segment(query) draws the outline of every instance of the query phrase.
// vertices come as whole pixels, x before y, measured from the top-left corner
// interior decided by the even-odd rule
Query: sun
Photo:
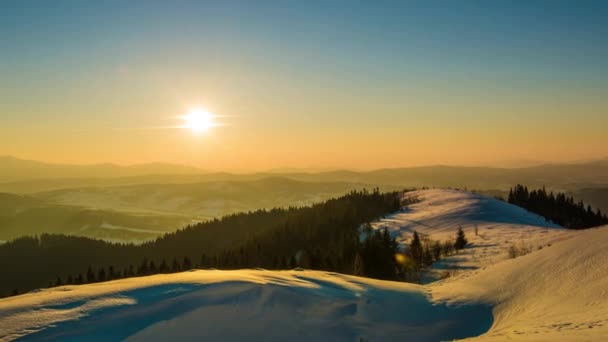
[[[210,128],[215,126],[214,119],[214,115],[205,109],[192,109],[185,115],[181,117],[184,122],[183,128],[187,128],[193,131],[198,133],[208,131]]]

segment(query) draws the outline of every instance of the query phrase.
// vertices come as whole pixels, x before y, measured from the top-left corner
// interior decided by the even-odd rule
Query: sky
[[[1,1],[0,6],[0,154],[57,163],[88,163],[109,162],[123,164],[166,162],[191,165],[210,170],[247,171],[283,168],[334,169],[366,169],[440,164],[463,165],[503,165],[537,161],[557,162],[608,157],[608,2],[598,1],[209,1]],[[201,132],[182,127],[182,117],[193,108],[207,108],[218,125]]]

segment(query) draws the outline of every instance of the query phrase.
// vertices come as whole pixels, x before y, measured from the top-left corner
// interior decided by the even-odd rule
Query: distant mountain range
[[[8,156],[0,156],[0,182],[4,183],[38,179],[79,178],[106,178],[129,177],[146,175],[181,174],[200,174],[204,171],[193,167],[163,163],[153,163],[128,166],[122,166],[114,164],[105,163],[101,164],[81,165],[57,164],[20,159]]]
[[[29,183],[38,184],[31,192],[86,186],[109,186],[143,184],[164,184],[212,181],[249,181],[272,177],[280,177],[309,182],[342,182],[384,185],[496,188],[510,187],[516,183],[524,183],[536,186],[563,186],[574,184],[584,184],[589,185],[608,184],[608,159],[562,164],[548,164],[518,168],[479,167],[438,165],[417,167],[380,169],[372,171],[356,171],[344,170],[313,172],[286,169],[282,171],[277,170],[245,174],[236,174],[221,172],[207,172],[194,167],[162,163],[156,163],[125,166],[109,164],[75,165],[46,163],[9,157],[0,157],[0,191],[11,191],[10,184],[14,184],[12,191],[21,192],[18,188]]]
[[[108,218],[102,232],[115,237],[119,232],[109,230],[110,225],[148,229],[161,229],[152,222],[159,221],[168,229],[174,229],[185,217],[190,220],[206,219],[235,212],[280,206],[301,205],[327,199],[355,189],[379,187],[384,191],[417,187],[465,188],[504,197],[509,188],[519,183],[536,188],[544,186],[551,190],[564,191],[608,213],[608,159],[568,164],[549,164],[520,168],[475,167],[457,166],[431,166],[360,171],[341,170],[318,172],[291,170],[238,174],[219,172],[208,172],[192,167],[168,164],[151,164],[124,166],[110,164],[78,165],[51,164],[0,156],[0,193],[29,195],[28,200],[42,200],[46,211],[69,213],[84,211],[87,223],[100,215]],[[1,230],[7,234],[18,227],[32,227],[30,233],[48,230],[41,226],[41,220],[25,225],[24,216],[14,213],[0,221]],[[65,226],[67,215],[48,220],[47,225]],[[84,226],[79,219],[71,222],[79,222],[70,229],[71,233]],[[5,206],[19,198],[9,196]],[[93,230],[89,229],[78,233],[89,236]],[[135,230],[131,229],[129,235],[135,235]]]

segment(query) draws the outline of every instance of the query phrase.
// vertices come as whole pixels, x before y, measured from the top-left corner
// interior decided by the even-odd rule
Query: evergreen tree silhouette
[[[409,245],[409,252],[416,266],[419,267],[421,266],[423,262],[422,257],[423,259],[423,250],[421,241],[419,235],[416,230],[414,231],[412,239]]]
[[[92,283],[96,282],[96,279],[95,274],[91,266],[89,266],[86,275],[86,282],[88,283]]]
[[[192,269],[192,263],[190,259],[186,256],[183,260],[183,266],[182,268],[184,271]]]
[[[459,226],[457,233],[456,242],[455,240],[454,246],[456,250],[460,250],[464,248],[468,243],[467,238],[466,240],[465,234],[462,228],[462,227]]]
[[[105,267],[101,267],[98,272],[97,282],[102,282],[106,281],[106,272],[104,268]]]

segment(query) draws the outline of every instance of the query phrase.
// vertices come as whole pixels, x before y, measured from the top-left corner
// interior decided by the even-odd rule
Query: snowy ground
[[[397,340],[407,336],[415,336],[418,341],[436,341],[480,334],[488,329],[492,322],[491,309],[485,305],[471,305],[452,307],[431,302],[428,290],[419,285],[380,281],[315,271],[274,271],[252,270],[226,271],[198,270],[171,275],[162,275],[121,280],[85,286],[70,286],[42,291],[0,301],[0,339],[47,340],[77,341],[86,340],[108,341],[128,339],[128,341],[197,341],[204,340],[243,341],[255,336],[255,340],[294,341],[357,341],[361,338],[372,341]]]
[[[127,279],[97,284],[54,288],[0,300],[0,340],[66,340],[193,341],[206,340],[240,341],[244,340],[277,341],[361,341],[443,341],[470,337],[480,341],[606,341],[608,333],[608,227],[581,231],[571,231],[549,225],[543,219],[500,201],[456,190],[428,190],[412,193],[422,200],[409,209],[374,224],[375,228],[386,227],[403,241],[413,229],[439,240],[452,239],[459,225],[463,227],[472,246],[435,266],[434,274],[448,270],[450,277],[423,285],[389,282],[316,271],[279,271],[249,270],[229,271],[199,270],[176,274]],[[514,243],[532,246],[530,254],[513,259],[507,258],[507,248]],[[479,235],[473,234],[477,224]]]
[[[388,229],[401,245],[406,245],[411,238],[414,230],[432,240],[446,241],[455,239],[458,227],[462,227],[469,242],[468,248],[453,256],[434,264],[433,269],[425,278],[425,282],[435,281],[447,274],[451,276],[468,276],[483,268],[508,259],[508,250],[512,246],[522,249],[537,250],[572,236],[578,232],[561,228],[539,216],[523,209],[489,197],[459,190],[439,189],[431,189],[409,192],[405,195],[418,198],[419,202],[410,206],[405,211],[396,213],[371,225],[376,229]],[[474,235],[476,226],[478,235]]]
[[[435,301],[453,303],[487,303],[493,307],[494,322],[491,329],[477,340],[482,341],[502,341],[506,340],[529,341],[608,341],[608,247],[608,226],[603,227],[578,232],[571,238],[527,255],[495,264],[468,277],[450,279],[428,285]]]

